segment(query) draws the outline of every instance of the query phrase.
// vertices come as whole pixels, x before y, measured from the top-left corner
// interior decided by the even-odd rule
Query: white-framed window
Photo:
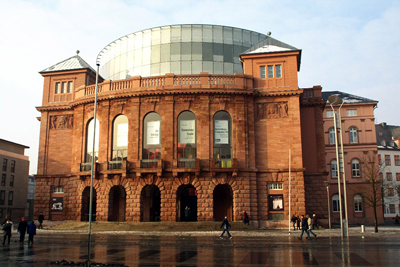
[[[329,129],[329,144],[331,145],[335,144],[335,130],[333,127]]]
[[[268,74],[268,78],[274,78],[274,66],[272,65],[268,65],[267,68]]]
[[[336,159],[335,159],[331,161],[331,178],[336,178],[337,180],[338,176],[338,168]]]
[[[354,211],[357,212],[361,212],[363,211],[363,207],[362,198],[361,196],[357,194],[357,195],[354,196]]]
[[[349,130],[349,137],[350,143],[358,143],[357,130],[357,128],[355,127],[351,127]]]
[[[335,212],[339,212],[340,210],[339,200],[339,196],[338,194],[334,194],[332,197],[332,211]]]
[[[268,183],[268,190],[283,190],[283,183]]]
[[[352,170],[352,176],[355,177],[360,177],[361,175],[360,169],[360,165],[359,160],[355,159],[354,158],[351,162]]]
[[[64,188],[61,186],[56,186],[58,187],[53,187],[53,193],[64,193]]]
[[[279,65],[275,65],[275,77],[277,78],[281,78],[282,76],[282,74],[281,65],[277,64]]]
[[[326,117],[329,118],[333,118],[334,116],[334,114],[332,110],[327,110],[326,113]]]
[[[355,109],[348,109],[347,111],[346,109],[346,114],[348,117],[352,117],[357,116],[357,110]]]
[[[260,66],[260,77],[261,79],[265,79],[266,77],[266,67],[264,66]]]
[[[394,214],[395,212],[395,204],[389,204],[389,212],[390,214]]]
[[[261,79],[270,78],[282,78],[282,66],[281,64],[278,64],[274,65],[260,66],[260,77]]]

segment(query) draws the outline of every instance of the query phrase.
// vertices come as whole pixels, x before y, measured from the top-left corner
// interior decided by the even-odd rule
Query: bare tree
[[[370,207],[373,209],[374,221],[374,228],[376,234],[378,231],[378,226],[377,209],[382,207],[383,202],[385,194],[383,187],[383,183],[381,175],[385,167],[383,164],[380,164],[377,154],[373,152],[369,152],[368,154],[363,155],[362,160],[361,170],[362,184],[357,189],[358,194],[362,195],[365,205]]]

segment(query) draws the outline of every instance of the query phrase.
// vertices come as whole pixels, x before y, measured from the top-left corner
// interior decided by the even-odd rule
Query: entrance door
[[[110,189],[109,198],[109,216],[108,220],[111,221],[125,221],[125,212],[126,198],[125,189],[121,186],[114,186]]]
[[[160,191],[158,187],[154,185],[148,185],[143,188],[141,195],[141,221],[160,221],[160,210],[161,202]]]
[[[213,194],[214,214],[214,219],[217,221],[221,221],[223,220],[226,215],[228,219],[230,221],[234,220],[233,219],[233,200],[232,191],[230,186],[225,184],[223,185],[220,184],[215,187]]]
[[[86,187],[83,191],[82,194],[81,213],[81,221],[89,221],[89,214],[90,194],[90,187]],[[92,210],[92,215],[93,213],[92,221],[95,221],[96,219],[96,191],[93,187],[93,191]]]
[[[180,221],[197,221],[197,192],[193,185],[188,185],[186,186],[181,186],[180,190],[178,190],[178,194],[179,198],[178,200],[180,211],[179,216],[180,214]]]

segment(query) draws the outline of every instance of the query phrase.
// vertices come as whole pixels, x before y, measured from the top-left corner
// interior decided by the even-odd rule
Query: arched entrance
[[[140,220],[143,221],[160,221],[160,212],[161,200],[160,191],[158,187],[154,185],[147,185],[142,189],[141,196],[141,216]]]
[[[179,187],[177,194],[177,200],[179,211],[178,215],[179,215],[178,221],[197,221],[197,191],[194,186],[190,185],[184,185]],[[187,206],[190,211],[186,213],[189,216],[185,217],[185,210]]]
[[[125,221],[125,217],[126,195],[125,190],[122,186],[118,185],[120,186],[113,186],[110,190],[109,195],[108,216],[108,221]]]
[[[83,191],[82,194],[81,213],[81,221],[89,221],[89,214],[90,194],[90,187],[86,187]],[[96,191],[93,187],[93,193],[92,208],[92,212],[93,216],[92,217],[92,221],[95,221],[96,219]]]
[[[215,188],[213,192],[213,203],[214,219],[217,221],[222,221],[225,216],[227,216],[228,220],[231,221],[233,220],[233,195],[232,190],[230,186],[226,184],[220,184],[215,187]]]

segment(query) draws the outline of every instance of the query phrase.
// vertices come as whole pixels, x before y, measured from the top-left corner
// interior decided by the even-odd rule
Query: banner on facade
[[[159,145],[160,143],[160,121],[151,121],[147,122],[147,145]]]
[[[269,195],[268,198],[269,206],[269,210],[272,211],[283,211],[284,209],[283,199],[283,195]]]
[[[180,123],[180,140],[179,140],[181,144],[195,144],[195,120],[181,120]]]
[[[120,147],[124,147],[128,146],[128,123],[117,124],[118,129],[117,130],[117,146]]]
[[[63,197],[55,197],[57,198],[52,198],[51,201],[51,211],[54,212],[62,212],[63,210]]]
[[[214,127],[215,127],[214,132],[214,143],[217,144],[229,144],[229,129],[228,124],[229,126],[228,120],[215,120]]]

